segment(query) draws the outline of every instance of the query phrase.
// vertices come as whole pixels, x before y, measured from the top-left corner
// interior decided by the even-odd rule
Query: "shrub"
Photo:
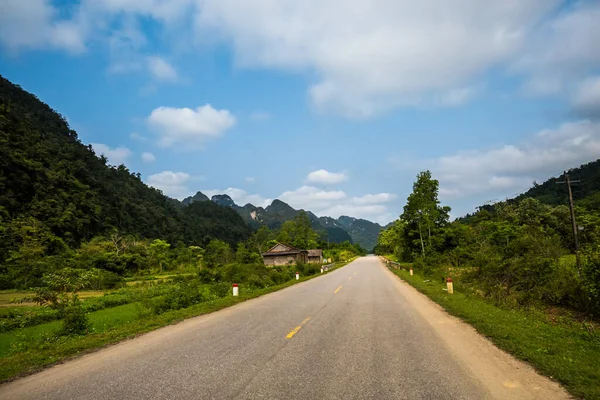
[[[63,323],[63,327],[59,334],[66,335],[79,335],[86,334],[90,328],[89,320],[80,300],[76,294],[68,302],[68,303],[63,310],[64,319]]]

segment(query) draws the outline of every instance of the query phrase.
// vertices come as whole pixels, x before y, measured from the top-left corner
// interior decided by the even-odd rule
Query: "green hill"
[[[578,205],[600,209],[600,159],[566,171],[572,181],[580,181],[572,183],[572,191],[574,200]],[[514,199],[516,202],[528,197],[534,198],[544,203],[551,205],[556,205],[565,204],[568,198],[567,186],[558,182],[564,182],[564,175],[550,179],[541,184],[536,184],[526,192]]]
[[[121,233],[134,235],[144,238],[161,238],[173,243],[203,244],[212,238],[221,239],[233,244],[248,237],[250,230],[239,215],[232,210],[208,202],[186,207],[143,183],[139,174],[129,171],[124,165],[110,166],[105,157],[95,155],[91,147],[83,144],[62,116],[28,92],[0,76],[0,266],[19,249],[25,238],[38,241],[45,255],[56,254],[66,248],[74,248],[98,235],[117,230]]]

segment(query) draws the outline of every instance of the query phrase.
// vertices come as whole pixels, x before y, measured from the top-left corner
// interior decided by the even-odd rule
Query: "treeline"
[[[22,236],[18,250],[9,252],[10,257],[1,268],[0,289],[15,288],[26,289],[45,285],[44,277],[57,273],[71,275],[85,275],[92,276],[87,285],[91,289],[104,289],[122,286],[125,277],[182,273],[198,274],[206,282],[220,282],[223,267],[243,269],[250,265],[263,265],[262,254],[280,241],[302,249],[321,248],[326,249],[325,256],[338,262],[366,253],[360,246],[349,242],[327,245],[310,226],[310,221],[305,213],[300,213],[292,220],[287,222],[278,230],[271,230],[267,227],[262,227],[245,239],[233,243],[214,238],[208,241],[190,245],[182,241],[171,243],[166,240],[145,238],[135,235],[127,235],[115,230],[105,235],[99,235],[73,249],[65,246],[63,242],[41,230],[39,222],[31,222],[21,227]],[[315,270],[319,267],[301,265],[300,269],[308,274],[308,267]],[[223,207],[211,204],[219,210],[228,210]],[[48,250],[57,241],[59,247]],[[197,207],[201,203],[194,203],[187,207]]]
[[[590,314],[600,315],[600,214],[583,199],[575,209],[578,225],[584,227],[579,236],[581,248],[581,268],[577,267],[574,254],[572,228],[568,206],[545,204],[535,198],[521,198],[517,201],[498,203],[492,208],[483,208],[463,221],[449,222],[449,207],[441,206],[438,197],[438,183],[428,170],[419,174],[401,216],[392,226],[381,232],[376,250],[378,254],[390,255],[400,261],[414,262],[414,267],[426,275],[438,280],[450,276],[461,290],[490,298],[496,301],[514,305],[542,304],[566,307]]]

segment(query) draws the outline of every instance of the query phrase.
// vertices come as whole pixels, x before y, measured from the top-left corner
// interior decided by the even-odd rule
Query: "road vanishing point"
[[[568,399],[568,395],[557,383],[536,373],[531,367],[502,352],[468,325],[445,313],[442,309],[391,273],[376,256],[359,258],[346,266],[319,277],[211,314],[190,319],[120,343],[0,386],[0,399],[311,399]]]

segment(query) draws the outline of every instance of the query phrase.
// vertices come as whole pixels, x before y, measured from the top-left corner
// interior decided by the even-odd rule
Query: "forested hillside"
[[[161,238],[170,243],[205,244],[214,238],[234,244],[249,237],[250,230],[239,215],[232,210],[208,202],[195,204],[191,207],[183,207],[157,190],[144,184],[139,175],[131,172],[124,166],[110,166],[104,157],[96,156],[90,146],[83,145],[62,116],[28,92],[0,76],[0,274],[5,285],[16,271],[29,271],[34,259],[46,256],[55,256],[76,248],[98,236],[115,232],[140,238]]]
[[[581,206],[591,207],[600,211],[600,159],[567,171],[570,177],[573,182],[572,187],[572,192],[574,200]],[[519,201],[525,198],[533,198],[543,203],[551,205],[556,205],[565,204],[568,194],[567,188],[564,182],[564,175],[550,179],[541,184],[536,184],[525,193],[515,198],[514,201]]]

